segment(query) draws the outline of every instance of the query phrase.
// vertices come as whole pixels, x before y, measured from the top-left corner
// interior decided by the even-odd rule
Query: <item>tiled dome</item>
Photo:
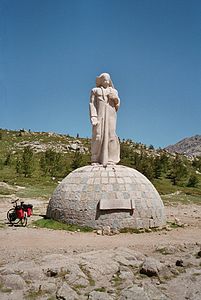
[[[106,167],[100,166],[87,166],[77,169],[69,174],[58,186],[54,192],[50,200],[47,211],[47,217],[70,224],[75,224],[83,226],[89,226],[95,228],[99,228],[103,226],[109,226],[112,228],[147,228],[156,227],[164,225],[166,221],[163,203],[158,193],[150,181],[146,177],[136,170],[131,168],[120,165],[110,165]]]

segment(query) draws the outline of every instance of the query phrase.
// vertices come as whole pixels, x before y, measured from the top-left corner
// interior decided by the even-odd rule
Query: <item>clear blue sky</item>
[[[130,138],[135,141],[160,147],[175,143],[185,137],[201,133],[201,0],[0,0],[0,128],[17,129],[23,128],[35,131],[51,131],[61,133],[67,133],[74,136],[78,133],[83,137],[91,137],[91,126],[89,121],[88,108],[90,90],[95,86],[95,77],[103,72],[109,72],[121,99],[121,106],[118,115],[117,135],[121,138]]]

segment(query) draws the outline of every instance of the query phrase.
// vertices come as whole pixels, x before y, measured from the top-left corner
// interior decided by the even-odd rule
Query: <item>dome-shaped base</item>
[[[99,228],[103,226],[109,226],[112,228],[149,228],[163,226],[166,221],[163,203],[158,193],[150,181],[143,175],[134,169],[119,165],[110,165],[106,167],[100,165],[96,166],[87,166],[77,169],[69,174],[58,186],[51,197],[47,210],[47,217],[70,224],[76,224],[82,226],[88,226],[94,228]]]

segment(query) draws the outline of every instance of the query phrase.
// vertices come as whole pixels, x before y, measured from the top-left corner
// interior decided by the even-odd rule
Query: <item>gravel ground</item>
[[[0,223],[5,225],[0,231],[0,249],[1,253],[0,262],[0,299],[29,299],[30,291],[35,293],[32,299],[89,299],[93,300],[110,299],[159,299],[187,299],[196,300],[201,299],[201,289],[198,283],[201,279],[201,259],[194,258],[201,249],[201,206],[195,205],[182,205],[166,206],[166,213],[169,222],[176,222],[185,226],[173,229],[147,233],[135,234],[119,234],[111,236],[104,236],[93,233],[69,232],[27,227],[10,227],[6,222],[6,212],[11,206],[11,197],[0,198]],[[45,257],[49,257],[51,263],[47,269],[53,268],[52,263],[58,265],[61,260],[63,262],[62,269],[66,266],[65,258],[69,261],[68,266],[77,266],[82,272],[81,264],[84,260],[89,269],[85,273],[88,277],[77,283],[80,287],[79,293],[75,288],[67,274],[65,284],[57,277],[53,280],[51,276],[43,280],[48,286],[54,283],[55,287],[45,292],[40,292],[41,286],[34,277],[29,278],[31,284],[27,285],[27,281],[23,276],[17,279],[13,277],[6,281],[7,276],[15,276],[19,275],[16,270],[9,271],[12,265],[29,262],[36,264],[38,269],[42,264]],[[147,275],[140,276],[140,267],[147,257],[154,259],[165,268],[169,268],[174,276],[169,275],[158,268],[154,277]],[[47,202],[41,199],[24,199],[25,203],[32,203],[34,207],[34,216],[29,219],[29,225],[33,219],[40,218],[39,214],[45,214]],[[103,281],[106,275],[103,270],[100,279],[96,272],[100,271],[102,258],[109,259],[102,263],[105,269],[110,262],[115,267],[107,272],[112,276],[122,277],[124,284],[115,287],[113,279]],[[129,272],[133,267],[128,264],[130,269],[121,269],[128,265],[116,261],[116,255],[123,260],[128,259],[128,254],[133,257],[138,254],[138,271]],[[90,271],[95,283],[94,287],[90,286]],[[10,287],[8,282],[17,280],[16,286]],[[90,263],[94,254],[93,267]],[[88,286],[82,283],[89,280]],[[175,267],[177,260],[180,265]],[[40,274],[45,269],[39,269]],[[102,282],[101,288],[97,282]],[[95,266],[98,268],[94,274]],[[27,271],[22,268],[22,273]]]

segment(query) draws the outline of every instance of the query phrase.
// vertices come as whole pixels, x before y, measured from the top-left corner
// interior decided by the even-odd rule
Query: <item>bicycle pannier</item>
[[[17,218],[19,219],[23,219],[24,217],[24,212],[21,206],[17,206],[16,209]]]

